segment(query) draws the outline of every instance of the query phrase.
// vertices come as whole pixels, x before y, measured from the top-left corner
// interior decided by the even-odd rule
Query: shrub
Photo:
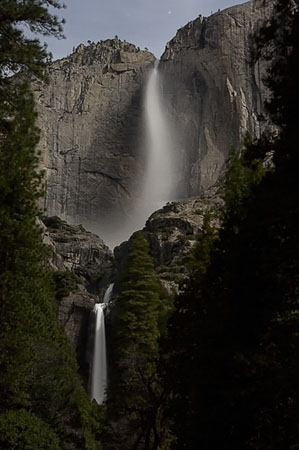
[[[1,415],[0,416],[0,449],[5,450],[60,450],[59,441],[57,436],[50,427],[50,426],[33,414],[24,410],[19,410],[17,411],[10,411]]]

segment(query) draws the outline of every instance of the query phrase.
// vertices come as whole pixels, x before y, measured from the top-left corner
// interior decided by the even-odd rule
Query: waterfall
[[[145,95],[145,128],[146,169],[142,195],[144,222],[153,211],[162,207],[167,201],[171,200],[171,196],[173,188],[173,146],[170,127],[164,107],[161,86],[160,74],[158,70],[158,60],[155,65],[150,74],[148,80]]]
[[[91,392],[91,400],[95,399],[100,405],[104,400],[107,378],[106,348],[105,330],[104,311],[105,303],[100,303],[96,304],[93,311],[95,315],[95,331],[94,344],[93,365],[92,369]]]
[[[144,227],[146,221],[151,214],[156,210],[161,208],[169,201],[174,200],[174,187],[176,184],[175,173],[177,173],[177,163],[175,158],[177,142],[176,143],[175,132],[173,128],[163,101],[162,86],[162,75],[158,69],[158,59],[154,66],[149,72],[144,84],[142,108],[142,115],[139,125],[141,125],[138,134],[138,139],[139,150],[137,160],[139,157],[138,167],[142,173],[136,174],[138,181],[137,183],[139,192],[133,195],[135,202],[127,211],[128,215],[126,218],[122,216],[121,220],[110,220],[109,225],[105,230],[105,240],[111,248],[128,239],[133,232]],[[103,235],[103,229],[99,234]]]
[[[106,304],[109,302],[112,292],[114,285],[114,283],[113,283],[109,285],[105,292],[103,300],[103,303]]]
[[[151,70],[147,79],[144,92],[143,113],[143,134],[140,145],[140,153],[144,159],[144,171],[143,178],[140,183],[140,194],[130,218],[126,223],[122,224],[122,239],[126,239],[133,232],[139,229],[143,228],[147,219],[155,210],[159,209],[172,199],[174,180],[173,174],[175,165],[173,151],[173,133],[171,129],[163,103],[163,98],[161,90],[161,76],[158,69],[158,60],[155,65]]]
[[[94,346],[91,379],[91,400],[95,399],[99,405],[104,402],[105,396],[105,391],[107,383],[107,372],[106,349],[105,323],[104,310],[110,299],[113,287],[113,284],[110,284],[105,293],[103,303],[96,304],[93,310],[95,317]]]

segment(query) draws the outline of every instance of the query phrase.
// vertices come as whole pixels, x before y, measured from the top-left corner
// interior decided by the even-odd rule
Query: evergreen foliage
[[[174,311],[169,321],[168,357],[165,375],[173,391],[173,396],[170,405],[169,414],[174,418],[175,432],[177,439],[175,448],[196,448],[198,425],[195,411],[197,407],[196,402],[196,394],[198,383],[198,355],[202,350],[200,346],[199,333],[201,332],[206,313],[206,307],[198,300],[202,295],[206,273],[210,265],[211,255],[218,234],[212,224],[212,217],[210,213],[206,213],[201,231],[197,234],[197,241],[192,251],[188,265],[189,269],[189,281],[182,286],[180,295],[176,297]]]
[[[244,137],[243,149],[239,152],[233,147],[227,160],[224,174],[218,183],[218,196],[222,199],[224,207],[221,212],[221,219],[228,227],[228,222],[237,222],[245,218],[247,212],[246,209],[251,196],[254,185],[258,185],[266,172],[266,168],[261,159],[250,156],[252,149],[257,144],[253,142],[249,132]]]
[[[0,88],[5,90],[11,85],[11,81],[6,77],[16,73],[22,72],[22,76],[26,76],[34,74],[40,76],[43,68],[50,58],[45,45],[43,47],[37,38],[33,39],[25,37],[23,29],[26,27],[33,33],[41,34],[45,36],[55,36],[59,38],[63,38],[62,29],[62,25],[65,21],[61,21],[47,10],[50,7],[57,9],[64,7],[59,0],[2,0],[0,7],[0,71],[1,79]]]
[[[60,8],[59,3],[53,0],[2,0],[0,6],[0,242],[0,391],[1,403],[0,408],[1,448],[35,449],[50,448],[95,449],[99,446],[94,437],[100,426],[94,418],[95,414],[78,377],[76,361],[65,334],[57,319],[53,278],[47,262],[47,252],[42,242],[42,235],[38,220],[40,215],[37,204],[42,191],[41,186],[42,175],[38,170],[38,158],[34,150],[40,136],[35,124],[36,117],[33,98],[29,85],[29,79],[33,74],[40,76],[48,58],[46,50],[37,39],[27,39],[19,26],[28,26],[31,31],[49,35],[61,36],[61,25],[58,19],[47,11],[49,6]]]
[[[148,253],[148,246],[141,232],[136,232],[132,238],[127,260],[126,269],[121,278],[120,292],[112,319],[114,332],[113,336],[112,361],[109,379],[108,400],[108,413],[111,423],[116,421],[116,425],[107,440],[107,448],[136,449],[167,449],[170,441],[167,424],[163,425],[163,411],[165,396],[158,369],[159,359],[159,345],[160,331],[163,327],[167,310],[167,303],[162,303],[161,299],[164,294],[154,270],[153,260]]]
[[[258,143],[247,142],[244,156],[239,158],[233,153],[221,190],[224,202],[223,221],[218,238],[213,239],[208,259],[206,249],[209,242],[205,234],[200,237],[202,250],[196,254],[200,271],[193,276],[183,292],[176,300],[176,310],[170,322],[170,333],[173,352],[169,367],[169,378],[174,388],[174,398],[172,409],[178,439],[176,448],[215,450],[253,449],[276,450],[296,448],[299,440],[298,426],[298,275],[299,271],[298,224],[299,217],[298,198],[298,145],[295,138],[298,103],[298,22],[299,14],[297,2],[278,0],[271,24],[266,26],[259,43],[262,54],[273,58],[266,80],[272,94],[268,105],[270,116],[280,132],[270,140],[266,134]],[[274,169],[265,172],[262,168],[269,148],[273,153]],[[175,337],[180,330],[181,340]]]
[[[55,289],[56,297],[57,301],[59,301],[64,297],[68,296],[71,292],[75,291],[77,287],[81,282],[80,278],[72,272],[68,270],[64,271],[55,271],[53,274],[53,278],[55,285]]]
[[[0,448],[3,450],[42,450],[60,450],[59,442],[57,437],[48,425],[26,410],[21,410],[17,411],[10,411],[5,414],[0,415]]]

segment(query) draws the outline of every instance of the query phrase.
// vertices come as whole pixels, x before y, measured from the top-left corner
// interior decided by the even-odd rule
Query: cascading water
[[[145,161],[145,170],[143,179],[141,185],[140,195],[133,213],[129,222],[123,226],[123,230],[128,236],[134,231],[143,227],[150,214],[161,207],[168,201],[172,200],[173,189],[174,185],[174,170],[173,133],[171,129],[163,103],[160,74],[158,70],[158,60],[149,74],[146,85],[144,99],[143,120],[144,134],[141,146]]]
[[[95,315],[94,347],[93,354],[93,358],[91,378],[91,400],[95,399],[99,405],[104,402],[105,397],[105,393],[107,382],[107,370],[106,347],[105,324],[104,310],[110,299],[113,287],[113,284],[110,284],[105,293],[103,303],[99,303],[95,305],[93,312]]]
[[[114,285],[114,283],[113,283],[109,285],[105,292],[103,300],[103,303],[106,304],[110,301],[111,296]]]
[[[170,128],[163,105],[161,89],[160,76],[158,69],[158,60],[156,63],[149,77],[146,90],[145,99],[145,114],[146,136],[145,145],[147,153],[147,166],[145,176],[142,199],[146,205],[146,210],[145,220],[150,213],[159,208],[165,203],[171,199],[171,195],[173,188],[173,148]]]

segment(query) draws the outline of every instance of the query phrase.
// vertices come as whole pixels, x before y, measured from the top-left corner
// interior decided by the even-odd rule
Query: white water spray
[[[91,400],[95,399],[99,405],[104,402],[105,397],[105,393],[107,382],[107,366],[106,347],[105,324],[104,310],[110,299],[113,287],[113,284],[110,284],[105,293],[103,303],[99,303],[95,305],[93,312],[95,316],[94,349],[93,354],[93,359],[91,379]]]
[[[172,142],[170,128],[166,118],[166,113],[163,106],[160,81],[160,76],[158,70],[157,63],[150,75],[147,86],[145,100],[146,139],[147,161],[147,167],[143,192],[143,199],[147,206],[147,209],[150,213],[159,208],[166,202],[170,200],[173,187],[173,179]]]
[[[110,284],[106,290],[104,295],[103,302],[105,304],[109,303],[111,296],[114,285],[114,283]]]
[[[150,71],[145,88],[143,117],[144,135],[142,141],[141,146],[145,160],[145,170],[142,182],[139,198],[130,219],[127,224],[124,224],[123,229],[127,236],[136,230],[143,228],[148,217],[156,210],[160,208],[172,199],[174,181],[173,172],[174,174],[173,141],[172,134],[163,103],[163,97],[161,91],[161,81],[158,69],[158,61],[156,61],[154,68]]]
[[[164,106],[161,85],[161,75],[158,69],[158,60],[155,65],[150,71],[147,78],[144,91],[142,122],[142,134],[139,139],[140,151],[140,158],[144,159],[144,172],[139,184],[140,191],[135,204],[132,208],[129,219],[109,222],[109,229],[103,235],[103,230],[99,231],[111,248],[125,240],[135,231],[144,227],[146,221],[154,211],[161,208],[169,201],[173,200],[174,193],[176,165],[174,147],[175,142],[174,131],[171,126],[166,109]]]
[[[171,200],[171,196],[173,188],[173,158],[172,151],[173,147],[170,128],[167,118],[162,99],[160,76],[158,69],[158,60],[149,76],[145,96],[145,120],[146,130],[145,145],[147,157],[147,163],[144,184],[142,195],[142,200],[144,207],[144,219],[146,220],[153,211],[162,207],[167,201]]]

